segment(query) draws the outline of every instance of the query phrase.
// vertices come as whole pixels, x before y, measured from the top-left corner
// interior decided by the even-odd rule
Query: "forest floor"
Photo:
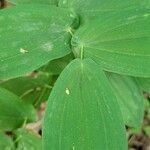
[[[147,95],[146,93],[145,106],[145,114],[144,118],[143,125],[140,129],[128,129],[127,134],[128,136],[129,150],[150,150],[150,95]]]

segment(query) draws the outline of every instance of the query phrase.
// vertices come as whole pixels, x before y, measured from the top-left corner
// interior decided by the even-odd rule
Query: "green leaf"
[[[10,137],[6,135],[2,132],[0,132],[0,150],[14,150],[14,145],[12,140],[11,137]]]
[[[121,114],[114,95],[113,95],[106,77],[97,64],[90,59],[80,60],[81,59],[76,59],[67,66],[60,76],[55,85],[50,96],[46,111],[44,122],[43,137],[43,144],[44,150],[52,149],[55,150],[94,150],[126,150],[126,140],[124,126]]]
[[[150,94],[150,78],[137,78],[137,82],[138,81],[140,85],[142,90],[145,92],[149,92]]]
[[[35,132],[29,131],[28,130],[21,128],[23,129],[19,129],[15,132],[16,136],[16,139],[18,139],[17,147],[16,150],[42,150],[42,142],[41,137],[37,134],[33,133]]]
[[[131,127],[136,127],[136,128],[141,126],[143,121],[144,113],[144,100],[141,92],[139,86],[134,78],[126,76],[124,76],[112,73],[107,73],[107,75],[112,87],[112,91],[113,90],[115,94],[121,109],[123,116],[125,124]]]
[[[18,4],[30,4],[35,3],[44,4],[57,5],[58,1],[59,0],[7,0],[7,1],[17,5]]]
[[[0,46],[0,78],[3,79],[17,77],[34,70],[47,63],[51,60],[62,57],[70,53],[70,37],[71,39],[70,32],[72,24],[74,21],[74,15],[69,11],[52,6],[42,5],[38,5],[22,5],[6,9],[0,11],[0,19],[1,17],[0,24],[1,29],[0,32],[1,39]]]
[[[122,11],[112,14],[107,13],[100,16],[94,21],[88,23],[84,25],[77,31],[72,40],[72,44],[74,47],[74,53],[78,56],[76,57],[81,57],[81,51],[85,58],[91,58],[96,62],[105,70],[109,72],[113,72],[127,75],[143,77],[149,77],[150,75],[150,35],[150,9],[136,9],[138,10]]]
[[[6,90],[7,89],[0,88],[0,130],[2,130],[9,131],[17,128],[21,126],[26,121],[28,122],[35,121],[36,117],[36,113],[34,107],[31,105],[25,103],[18,98],[20,97],[18,97],[12,93]]]
[[[95,19],[100,15],[107,13],[113,14],[111,13],[118,12],[124,10],[129,10],[139,8],[146,7],[150,6],[150,4],[149,0],[124,0],[126,1],[120,0],[85,0],[60,0],[59,2],[59,6],[68,8],[73,9],[80,17],[82,22],[84,19],[84,21],[88,20]]]
[[[7,81],[2,81],[4,82],[0,83],[0,86],[12,92],[17,95],[21,98],[26,102],[32,103],[34,104],[39,103],[45,100],[47,100],[52,87],[51,88],[52,84],[53,80],[52,81],[52,76],[48,74],[44,73],[36,73],[38,74],[34,75],[22,77],[11,79]]]

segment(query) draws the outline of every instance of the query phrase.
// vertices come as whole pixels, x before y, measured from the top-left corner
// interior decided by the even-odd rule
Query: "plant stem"
[[[80,56],[83,61],[84,53],[84,48],[85,47],[81,46],[81,56]]]

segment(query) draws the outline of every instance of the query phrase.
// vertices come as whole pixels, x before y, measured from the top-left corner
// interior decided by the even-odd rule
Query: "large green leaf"
[[[7,0],[7,1],[17,5],[18,4],[26,4],[35,3],[44,4],[57,5],[58,1],[59,0]]]
[[[121,74],[136,76],[141,76],[146,77],[150,76],[150,18],[150,9],[137,9],[139,10],[121,11],[114,14],[104,14],[100,16],[94,21],[88,23],[84,25],[77,31],[72,40],[72,44],[74,47],[74,53],[80,57],[80,52],[86,58],[90,58],[97,62],[101,66],[102,66],[104,70]]]
[[[0,11],[0,43],[0,78],[10,78],[19,76],[31,71],[45,64],[49,61],[58,58],[62,57],[70,53],[70,37],[71,39],[70,33],[71,27],[74,20],[74,15],[69,12],[69,11],[52,6],[42,5],[24,5],[10,8]]]
[[[25,129],[21,128],[23,129],[19,129],[15,132],[16,136],[16,139],[18,139],[17,147],[16,150],[42,150],[42,141],[40,136],[31,131],[29,131]]]
[[[59,2],[59,6],[64,7],[66,7],[72,9],[80,16],[81,20],[90,20],[95,18],[100,15],[107,13],[111,13],[118,12],[124,10],[129,10],[138,8],[147,7],[150,5],[150,1],[148,0],[114,0],[60,0]]]
[[[0,89],[0,130],[11,130],[20,127],[26,120],[26,122],[35,121],[36,117],[36,113],[33,106],[25,103],[19,99],[20,98],[5,89],[1,88]]]
[[[106,77],[97,64],[90,59],[80,60],[81,59],[76,59],[68,65],[66,69],[62,73],[56,83],[54,87],[50,96],[45,116],[44,125],[43,138],[43,142],[44,150],[52,149],[53,150],[91,150],[126,150],[126,142],[124,126],[121,114],[115,98],[111,90],[108,82]]]
[[[28,76],[22,77],[11,79],[7,81],[2,81],[4,82],[0,83],[0,86],[12,92],[17,95],[21,98],[27,102],[35,104],[37,103],[41,103],[42,101],[47,100],[52,87],[51,88],[52,81],[53,83],[52,77],[51,75],[44,73],[40,72],[42,73],[38,73],[35,75]]]
[[[141,91],[140,90],[139,86],[134,78],[126,76],[122,76],[117,74],[111,73],[107,73],[108,77],[109,80],[112,86],[112,89],[116,95],[117,99],[121,109],[123,116],[125,124],[131,127],[139,127],[142,125],[144,114],[144,99]]]
[[[0,150],[14,150],[14,145],[12,140],[11,137],[10,137],[6,135],[2,132],[0,132]]]

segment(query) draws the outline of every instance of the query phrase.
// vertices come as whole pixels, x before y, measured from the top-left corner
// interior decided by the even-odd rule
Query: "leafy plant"
[[[128,0],[124,1],[120,0],[47,0],[9,0],[10,7],[0,10],[0,111],[0,130],[3,132],[0,138],[5,139],[8,144],[10,149],[41,149],[41,139],[27,132],[25,127],[28,122],[34,122],[37,116],[35,112],[44,101],[48,100],[44,120],[42,134],[43,150],[100,150],[127,150],[127,142],[125,125],[131,127],[140,127],[142,123],[144,114],[144,105],[142,91],[149,91],[149,84],[145,84],[149,80],[150,74],[150,0]],[[11,142],[4,133],[4,131],[10,131],[13,138]],[[12,145],[14,139],[15,144]],[[39,145],[35,145],[36,141]]]

